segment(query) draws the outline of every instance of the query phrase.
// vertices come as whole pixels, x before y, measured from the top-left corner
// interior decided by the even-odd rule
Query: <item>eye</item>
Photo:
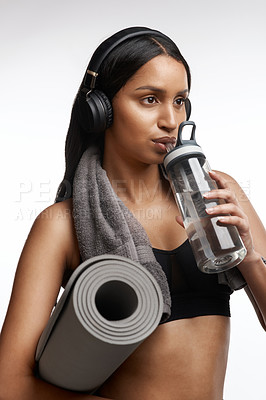
[[[184,98],[179,98],[175,99],[174,103],[180,108],[185,104],[185,100],[187,99]]]
[[[157,101],[155,97],[156,96],[148,96],[143,99],[142,100],[143,103],[146,104],[155,104]]]

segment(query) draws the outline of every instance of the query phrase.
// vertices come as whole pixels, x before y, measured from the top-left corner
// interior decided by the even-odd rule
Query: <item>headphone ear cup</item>
[[[189,98],[185,99],[185,103],[186,115],[186,120],[189,120],[191,113],[191,103],[189,99],[187,99]]]
[[[111,126],[113,118],[112,106],[107,96],[101,91],[97,90],[93,90],[86,95],[87,109],[87,119],[86,124],[88,127],[89,132],[91,132],[95,134],[99,134],[104,132],[107,128]]]

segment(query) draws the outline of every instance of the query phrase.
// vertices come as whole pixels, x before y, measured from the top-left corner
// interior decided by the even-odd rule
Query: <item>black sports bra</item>
[[[217,274],[205,274],[198,269],[193,253],[188,240],[176,249],[169,251],[153,249],[155,257],[162,267],[166,275],[170,290],[172,302],[171,315],[169,319],[165,322],[181,319],[207,315],[217,315],[230,316],[230,308],[229,303],[230,299],[231,289],[226,285],[218,284]]]

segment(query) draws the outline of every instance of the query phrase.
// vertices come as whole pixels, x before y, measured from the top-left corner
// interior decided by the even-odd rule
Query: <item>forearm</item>
[[[83,393],[74,392],[67,390],[62,389],[50,384],[43,381],[32,376],[22,377],[18,377],[20,378],[14,376],[11,383],[6,382],[0,389],[0,400],[17,400],[19,397],[19,400],[84,400],[91,400],[95,399],[100,400],[107,399],[105,398],[91,395]]]
[[[258,253],[255,253],[253,257],[243,261],[238,267],[245,279],[247,283],[248,287],[246,291],[252,303],[258,314],[258,316],[263,327],[266,331],[266,266],[261,257]]]

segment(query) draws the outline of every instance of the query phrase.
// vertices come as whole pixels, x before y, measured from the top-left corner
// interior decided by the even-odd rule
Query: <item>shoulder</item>
[[[31,247],[37,245],[35,246],[46,248],[48,252],[50,248],[54,253],[65,255],[65,268],[73,268],[73,264],[79,263],[79,254],[73,219],[72,212],[72,199],[69,199],[62,202],[53,204],[42,211],[37,217],[33,225],[27,240],[31,242]]]
[[[41,212],[37,217],[33,225],[31,230],[30,235],[35,234],[39,234],[50,233],[51,237],[59,234],[63,232],[69,232],[73,223],[72,220],[72,203],[69,199],[65,201],[60,203],[56,203],[48,207]]]
[[[254,208],[245,192],[237,181],[231,176],[223,172],[219,171],[214,171],[220,175],[226,184],[227,188],[233,192],[234,192],[237,202],[247,217],[249,221],[255,249],[260,253],[263,254],[265,253],[265,244],[266,234],[264,226],[255,209]]]
[[[220,171],[213,171],[218,174],[221,179],[222,187],[224,187],[228,189],[232,192],[233,192],[238,203],[248,216],[250,216],[254,217],[255,215],[255,211],[248,197],[243,189],[239,183],[230,175],[224,172]],[[219,182],[218,185],[219,187]]]
[[[72,210],[73,208],[72,203],[72,199],[68,199],[68,200],[63,201],[52,205],[43,210],[37,217],[35,222],[42,221],[48,221],[53,224],[54,223],[63,222],[64,220],[67,224],[71,221],[72,215]]]
[[[229,183],[233,183],[238,185],[237,181],[230,175],[229,174],[222,171],[216,170],[213,171],[220,175],[223,179]]]
[[[224,172],[216,170],[214,170],[224,181],[229,189],[233,191],[235,194],[239,202],[240,201],[249,201],[244,191],[238,182],[230,175]]]

